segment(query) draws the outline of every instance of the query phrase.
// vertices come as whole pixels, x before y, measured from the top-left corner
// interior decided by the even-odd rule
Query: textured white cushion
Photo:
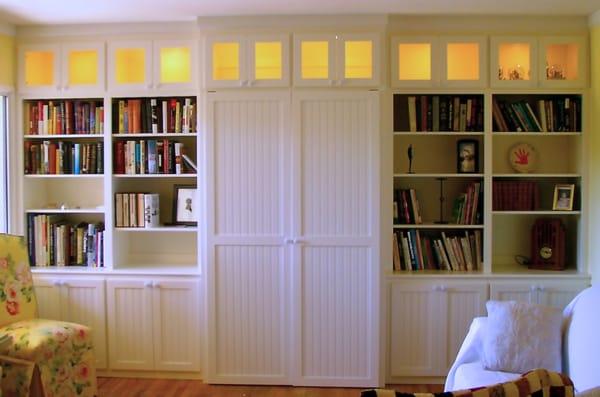
[[[454,390],[461,390],[497,384],[514,380],[519,378],[522,374],[518,373],[513,373],[497,371],[489,371],[484,369],[481,361],[461,364],[456,370],[454,385]]]
[[[547,306],[522,303],[511,301],[488,301],[486,305],[488,313],[488,319],[483,339],[483,363],[486,370],[523,373],[536,368],[543,368],[557,372],[561,372],[561,332],[562,314],[559,309]]]

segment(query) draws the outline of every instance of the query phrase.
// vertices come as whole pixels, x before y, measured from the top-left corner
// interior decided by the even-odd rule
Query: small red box
[[[533,269],[552,270],[565,270],[565,227],[560,219],[537,219],[531,230],[531,263],[529,268]]]

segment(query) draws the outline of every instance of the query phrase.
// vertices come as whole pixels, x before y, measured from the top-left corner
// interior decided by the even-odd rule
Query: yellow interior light
[[[68,55],[69,68],[68,73],[68,81],[69,85],[77,85],[96,84],[98,76],[98,55],[96,50],[80,50],[76,51],[70,51]]]
[[[551,80],[576,80],[578,77],[578,72],[579,66],[578,62],[579,58],[579,45],[574,43],[566,43],[564,44],[554,44],[546,46],[546,79]]]
[[[427,43],[400,43],[398,49],[399,80],[431,80],[431,44]]]
[[[213,80],[236,80],[240,79],[239,47],[239,43],[235,42],[219,42],[213,44]]]
[[[499,66],[498,75],[505,80],[530,80],[530,45],[527,43],[504,43],[499,46],[499,51],[498,58]]]
[[[37,86],[54,85],[54,52],[50,51],[25,51],[25,82],[27,86]]]
[[[186,47],[180,47],[166,48],[160,48],[160,83],[186,83],[191,82],[191,66],[190,49]]]
[[[479,63],[479,43],[449,43],[447,46],[447,80],[479,80],[480,76]]]
[[[146,82],[145,69],[145,48],[123,48],[121,49],[117,49],[115,56],[116,57],[115,70],[116,80],[118,84],[137,84]]]
[[[277,41],[275,42],[255,42],[255,78],[258,80],[278,80],[282,78],[282,43]]]
[[[302,79],[325,79],[329,78],[329,45],[328,41],[303,41],[301,44],[301,75]]]
[[[373,58],[372,49],[373,43],[370,41],[345,41],[345,56],[344,77],[350,79],[368,79],[372,78],[373,68]]]

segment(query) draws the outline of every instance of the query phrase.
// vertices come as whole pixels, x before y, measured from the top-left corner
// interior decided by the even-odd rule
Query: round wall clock
[[[533,171],[537,163],[537,153],[534,147],[527,143],[518,143],[510,148],[509,153],[509,161],[512,168],[516,171],[522,173],[527,173]]]

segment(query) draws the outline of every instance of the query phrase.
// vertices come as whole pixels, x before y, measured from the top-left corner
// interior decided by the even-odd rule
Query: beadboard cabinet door
[[[208,93],[207,168],[213,170],[207,177],[207,224],[208,346],[207,373],[205,379],[208,383],[291,384],[289,358],[290,340],[290,284],[289,280],[290,264],[287,232],[289,228],[289,92],[230,92]]]
[[[584,277],[575,277],[571,279],[560,280],[562,281],[544,279],[518,280],[501,280],[492,282],[490,286],[490,298],[496,300],[514,300],[529,303],[533,303],[554,306],[560,309],[564,309],[578,293],[589,286],[589,281]]]

